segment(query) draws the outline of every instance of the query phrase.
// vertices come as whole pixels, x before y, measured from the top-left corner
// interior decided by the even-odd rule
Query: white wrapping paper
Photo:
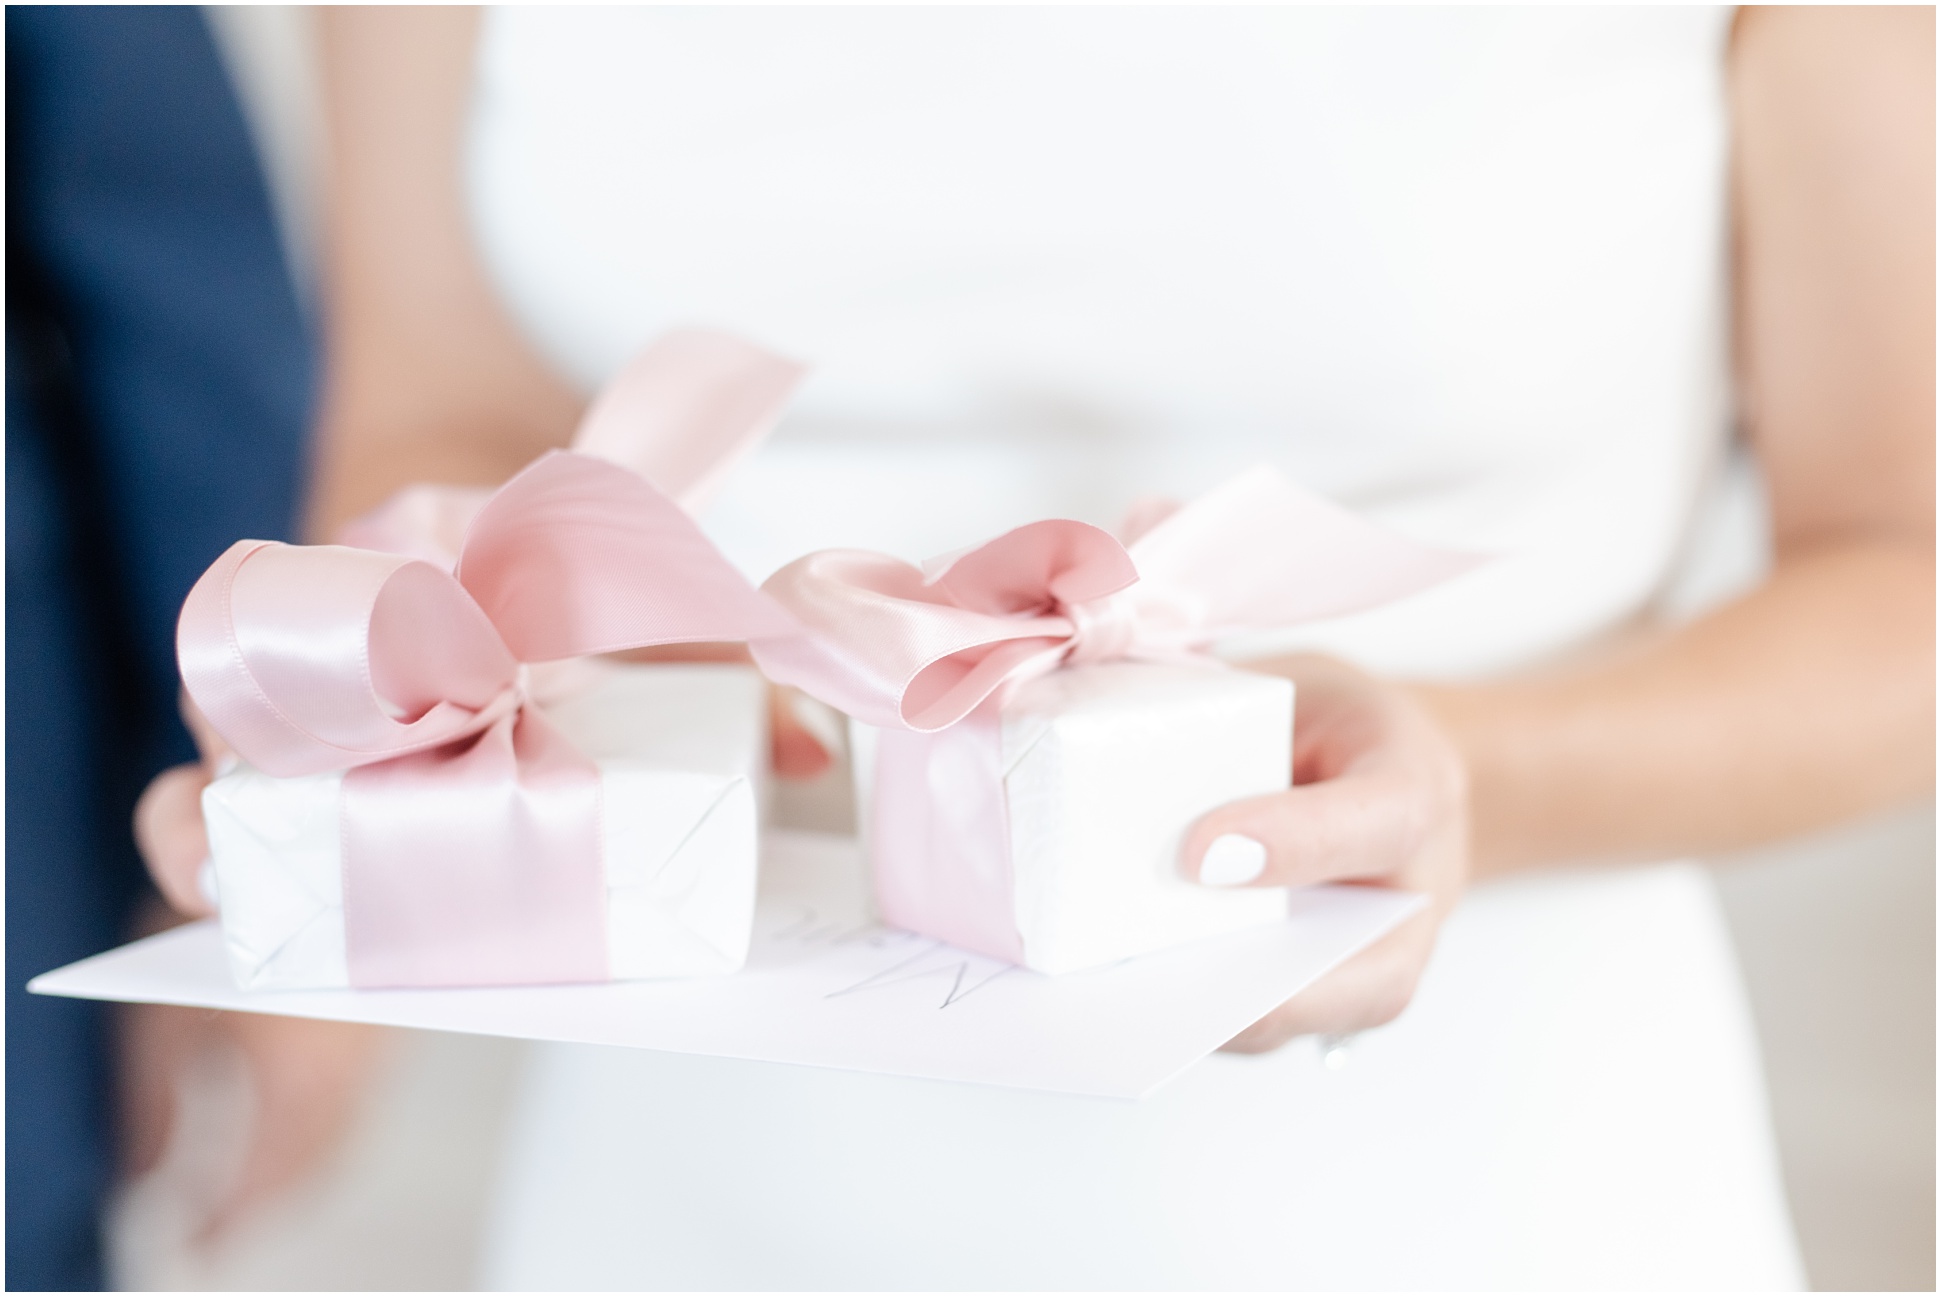
[[[1283,889],[1204,887],[1179,874],[1179,853],[1185,833],[1200,816],[1226,802],[1286,789],[1291,779],[1294,688],[1290,680],[1224,668],[1113,662],[1058,671],[1024,685],[1003,709],[1003,763],[1012,857],[1014,915],[1028,968],[1049,974],[1091,968],[1216,934],[1282,920],[1289,910]],[[854,726],[858,790],[874,790],[875,730]],[[870,823],[866,806],[858,823]]]
[[[545,708],[548,716],[601,769],[609,967],[614,980],[717,975],[736,972],[746,960],[755,899],[761,773],[766,767],[766,685],[752,668],[720,664],[600,665],[583,688]],[[280,780],[243,765],[213,782],[203,796],[227,952],[237,984],[245,989],[319,989],[347,987],[338,810],[341,772]]]

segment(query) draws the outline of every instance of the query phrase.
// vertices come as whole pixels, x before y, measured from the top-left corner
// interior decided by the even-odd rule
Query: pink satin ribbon
[[[530,665],[648,645],[789,637],[801,628],[721,557],[688,515],[635,472],[584,453],[552,452],[476,503],[449,572],[438,556],[239,541],[198,580],[179,618],[177,657],[194,703],[246,761],[281,778],[344,769],[341,822],[347,963],[355,987],[522,984],[605,980],[608,969],[598,767],[556,732],[532,697]],[[581,437],[689,492],[718,477],[716,466],[753,444],[798,371],[719,335],[700,335],[633,367],[591,413]],[[438,538],[397,523],[409,513],[391,510],[392,539],[427,548]],[[755,369],[783,383],[726,392]]]
[[[735,465],[759,444],[806,373],[804,367],[729,333],[684,327],[658,337],[608,383],[583,416],[571,449],[630,468],[692,513],[698,513],[713,496]],[[449,568],[455,563],[465,532],[492,492],[487,488],[421,484],[402,489],[382,506],[344,526],[337,539],[345,545],[411,555]]]
[[[884,730],[871,834],[878,901],[886,920],[1015,963],[1023,950],[1013,915],[1010,838],[1002,788],[1001,707],[1018,684],[1061,667],[1117,659],[1215,662],[1206,651],[1220,639],[1357,612],[1415,593],[1473,568],[1481,559],[1429,547],[1380,529],[1260,466],[1179,508],[1146,509],[1129,544],[1089,524],[1065,520],[1032,523],[919,568],[888,556],[858,551],[824,551],[799,559],[762,586],[812,631],[806,638],[753,645],[757,662],[771,679],[793,686]]]

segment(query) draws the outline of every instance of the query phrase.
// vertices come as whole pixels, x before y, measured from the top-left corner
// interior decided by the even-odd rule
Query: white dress
[[[1231,650],[1309,644],[1391,673],[1463,679],[1537,663],[1608,634],[1661,599],[1693,532],[1729,430],[1724,333],[1724,13],[1704,10],[713,9],[494,11],[484,28],[467,168],[477,236],[501,290],[539,348],[590,388],[662,327],[701,320],[747,332],[817,366],[794,410],[703,521],[755,578],[812,547],[859,544],[922,559],[1044,515],[1112,522],[1141,495],[1187,495],[1259,460],[1416,535],[1501,556],[1472,575],[1395,608]],[[1414,1006],[1332,1073],[1301,1043],[1264,1058],[1212,1057],[1150,1101],[1129,1105],[701,1058],[563,1047],[537,1049],[505,1160],[484,1278],[506,1287],[1799,1287],[1800,1272],[1781,1196],[1749,1019],[1713,894],[1694,865],[1559,874],[1476,889],[1450,922]]]

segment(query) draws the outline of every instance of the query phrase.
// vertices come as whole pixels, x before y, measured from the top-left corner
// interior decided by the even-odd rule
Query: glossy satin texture
[[[1208,647],[1227,636],[1347,614],[1404,597],[1470,570],[1480,559],[1428,547],[1381,529],[1259,466],[1182,507],[1148,506],[1128,527],[1129,545],[1088,524],[1063,520],[1035,522],[917,568],[888,556],[856,551],[823,551],[786,566],[763,585],[813,632],[807,637],[752,646],[764,672],[886,730],[879,755],[870,845],[879,907],[887,921],[995,957],[1021,962],[1024,946],[1013,916],[1010,827],[1002,788],[1001,709],[1010,688],[1060,667],[1121,658],[1214,663]]]
[[[806,373],[804,367],[729,333],[684,327],[661,335],[620,371],[600,392],[577,428],[571,449],[631,468],[693,514],[706,505],[729,471],[763,439]],[[419,557],[451,569],[470,524],[492,493],[483,488],[420,484],[400,490],[381,507],[345,525],[337,539],[344,544]]]
[[[177,653],[186,687],[203,714],[244,759],[277,777],[346,770],[341,804],[347,962],[356,987],[510,984],[604,980],[607,968],[598,768],[556,733],[532,695],[529,665],[654,644],[789,637],[795,622],[722,558],[685,511],[636,472],[585,452],[551,452],[490,495],[416,488],[445,518],[473,514],[450,572],[439,562],[437,534],[412,528],[427,515],[391,504],[362,530],[408,552],[239,541],[203,575],[183,605]],[[649,351],[592,410],[576,442],[664,476],[666,489],[691,494],[761,435],[800,370],[723,335],[684,334]]]

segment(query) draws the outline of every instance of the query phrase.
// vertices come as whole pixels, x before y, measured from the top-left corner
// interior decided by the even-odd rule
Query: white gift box
[[[1061,670],[1024,684],[1002,709],[1002,791],[1009,822],[1012,915],[1027,968],[1054,974],[1091,968],[1193,940],[1284,919],[1289,901],[1285,889],[1206,887],[1181,875],[1178,858],[1184,835],[1203,814],[1227,802],[1287,789],[1291,781],[1294,687],[1290,680],[1233,669],[1120,661]],[[880,732],[857,724],[853,742],[859,801],[875,794]],[[858,823],[870,825],[873,807],[863,803]]]
[[[548,719],[600,768],[609,968],[613,980],[718,975],[736,972],[746,960],[755,900],[762,772],[766,769],[766,684],[751,667],[715,664],[599,665],[588,669],[589,684],[544,707]],[[280,780],[243,765],[213,782],[202,795],[226,947],[235,978],[243,989],[310,989],[348,987],[339,828],[340,772]]]

